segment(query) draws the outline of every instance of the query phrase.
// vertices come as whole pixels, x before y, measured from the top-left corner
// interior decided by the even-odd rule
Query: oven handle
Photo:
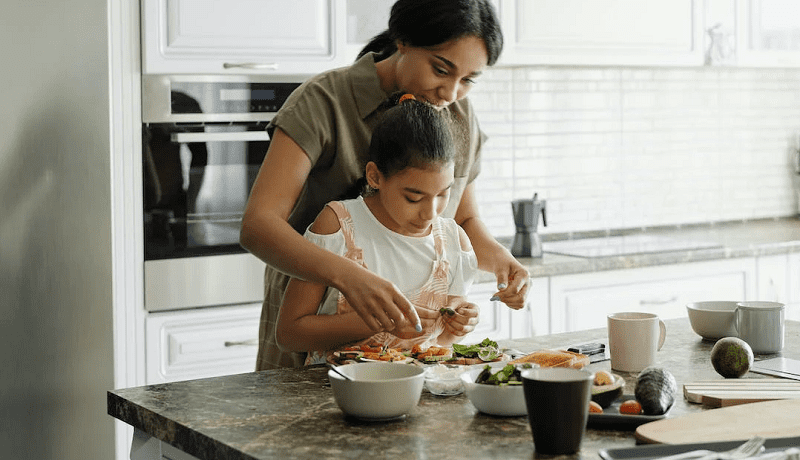
[[[172,133],[171,138],[172,142],[181,143],[207,142],[218,141],[270,141],[269,134],[265,131],[250,131],[242,132],[220,133],[208,133],[204,132],[190,133]]]

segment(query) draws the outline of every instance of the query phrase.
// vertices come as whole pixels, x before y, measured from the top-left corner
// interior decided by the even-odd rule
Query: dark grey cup
[[[591,396],[591,387],[594,375],[588,371],[565,368],[537,368],[522,372],[524,394],[536,452],[544,454],[572,454],[579,450],[587,424],[589,403]]]

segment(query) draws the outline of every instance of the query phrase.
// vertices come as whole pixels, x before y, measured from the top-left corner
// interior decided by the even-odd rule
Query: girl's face
[[[449,201],[450,189],[454,181],[454,164],[451,162],[445,165],[433,165],[424,169],[409,167],[387,178],[382,175],[374,163],[369,162],[366,169],[368,183],[379,192],[364,198],[365,202],[378,220],[387,228],[397,233],[408,236],[424,236],[429,234],[433,220],[443,212]]]
[[[476,36],[465,36],[434,47],[412,47],[399,42],[398,47],[399,56],[396,71],[398,89],[413,94],[417,99],[425,101],[441,109],[466,96],[478,77],[488,65],[488,55],[484,41]]]

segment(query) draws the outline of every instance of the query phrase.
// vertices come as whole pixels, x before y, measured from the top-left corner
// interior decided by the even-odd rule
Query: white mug
[[[754,353],[767,354],[779,353],[783,348],[784,340],[784,315],[785,305],[779,302],[757,301],[737,302],[735,322],[739,337],[749,344]]]
[[[638,372],[656,363],[656,352],[662,348],[666,337],[666,328],[664,323],[656,314],[640,312],[622,312],[608,315],[607,319],[609,347],[611,360],[611,368],[618,371],[629,372]]]

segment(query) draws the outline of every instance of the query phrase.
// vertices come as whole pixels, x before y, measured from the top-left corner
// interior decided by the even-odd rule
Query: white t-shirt
[[[352,200],[346,200],[341,202],[350,214],[353,222],[355,245],[362,249],[364,262],[370,271],[394,283],[402,293],[409,295],[420,289],[430,277],[436,256],[433,233],[421,237],[405,236],[388,229],[375,218],[361,196]],[[473,283],[477,270],[477,258],[471,247],[467,252],[461,248],[457,223],[453,219],[439,217],[443,229],[445,258],[449,263],[450,269],[448,275],[449,295],[465,296]],[[325,235],[316,234],[307,229],[304,236],[313,243],[336,254],[344,256],[346,250],[344,237],[341,229],[333,234]],[[337,310],[338,289],[330,288],[317,314],[335,314]]]

